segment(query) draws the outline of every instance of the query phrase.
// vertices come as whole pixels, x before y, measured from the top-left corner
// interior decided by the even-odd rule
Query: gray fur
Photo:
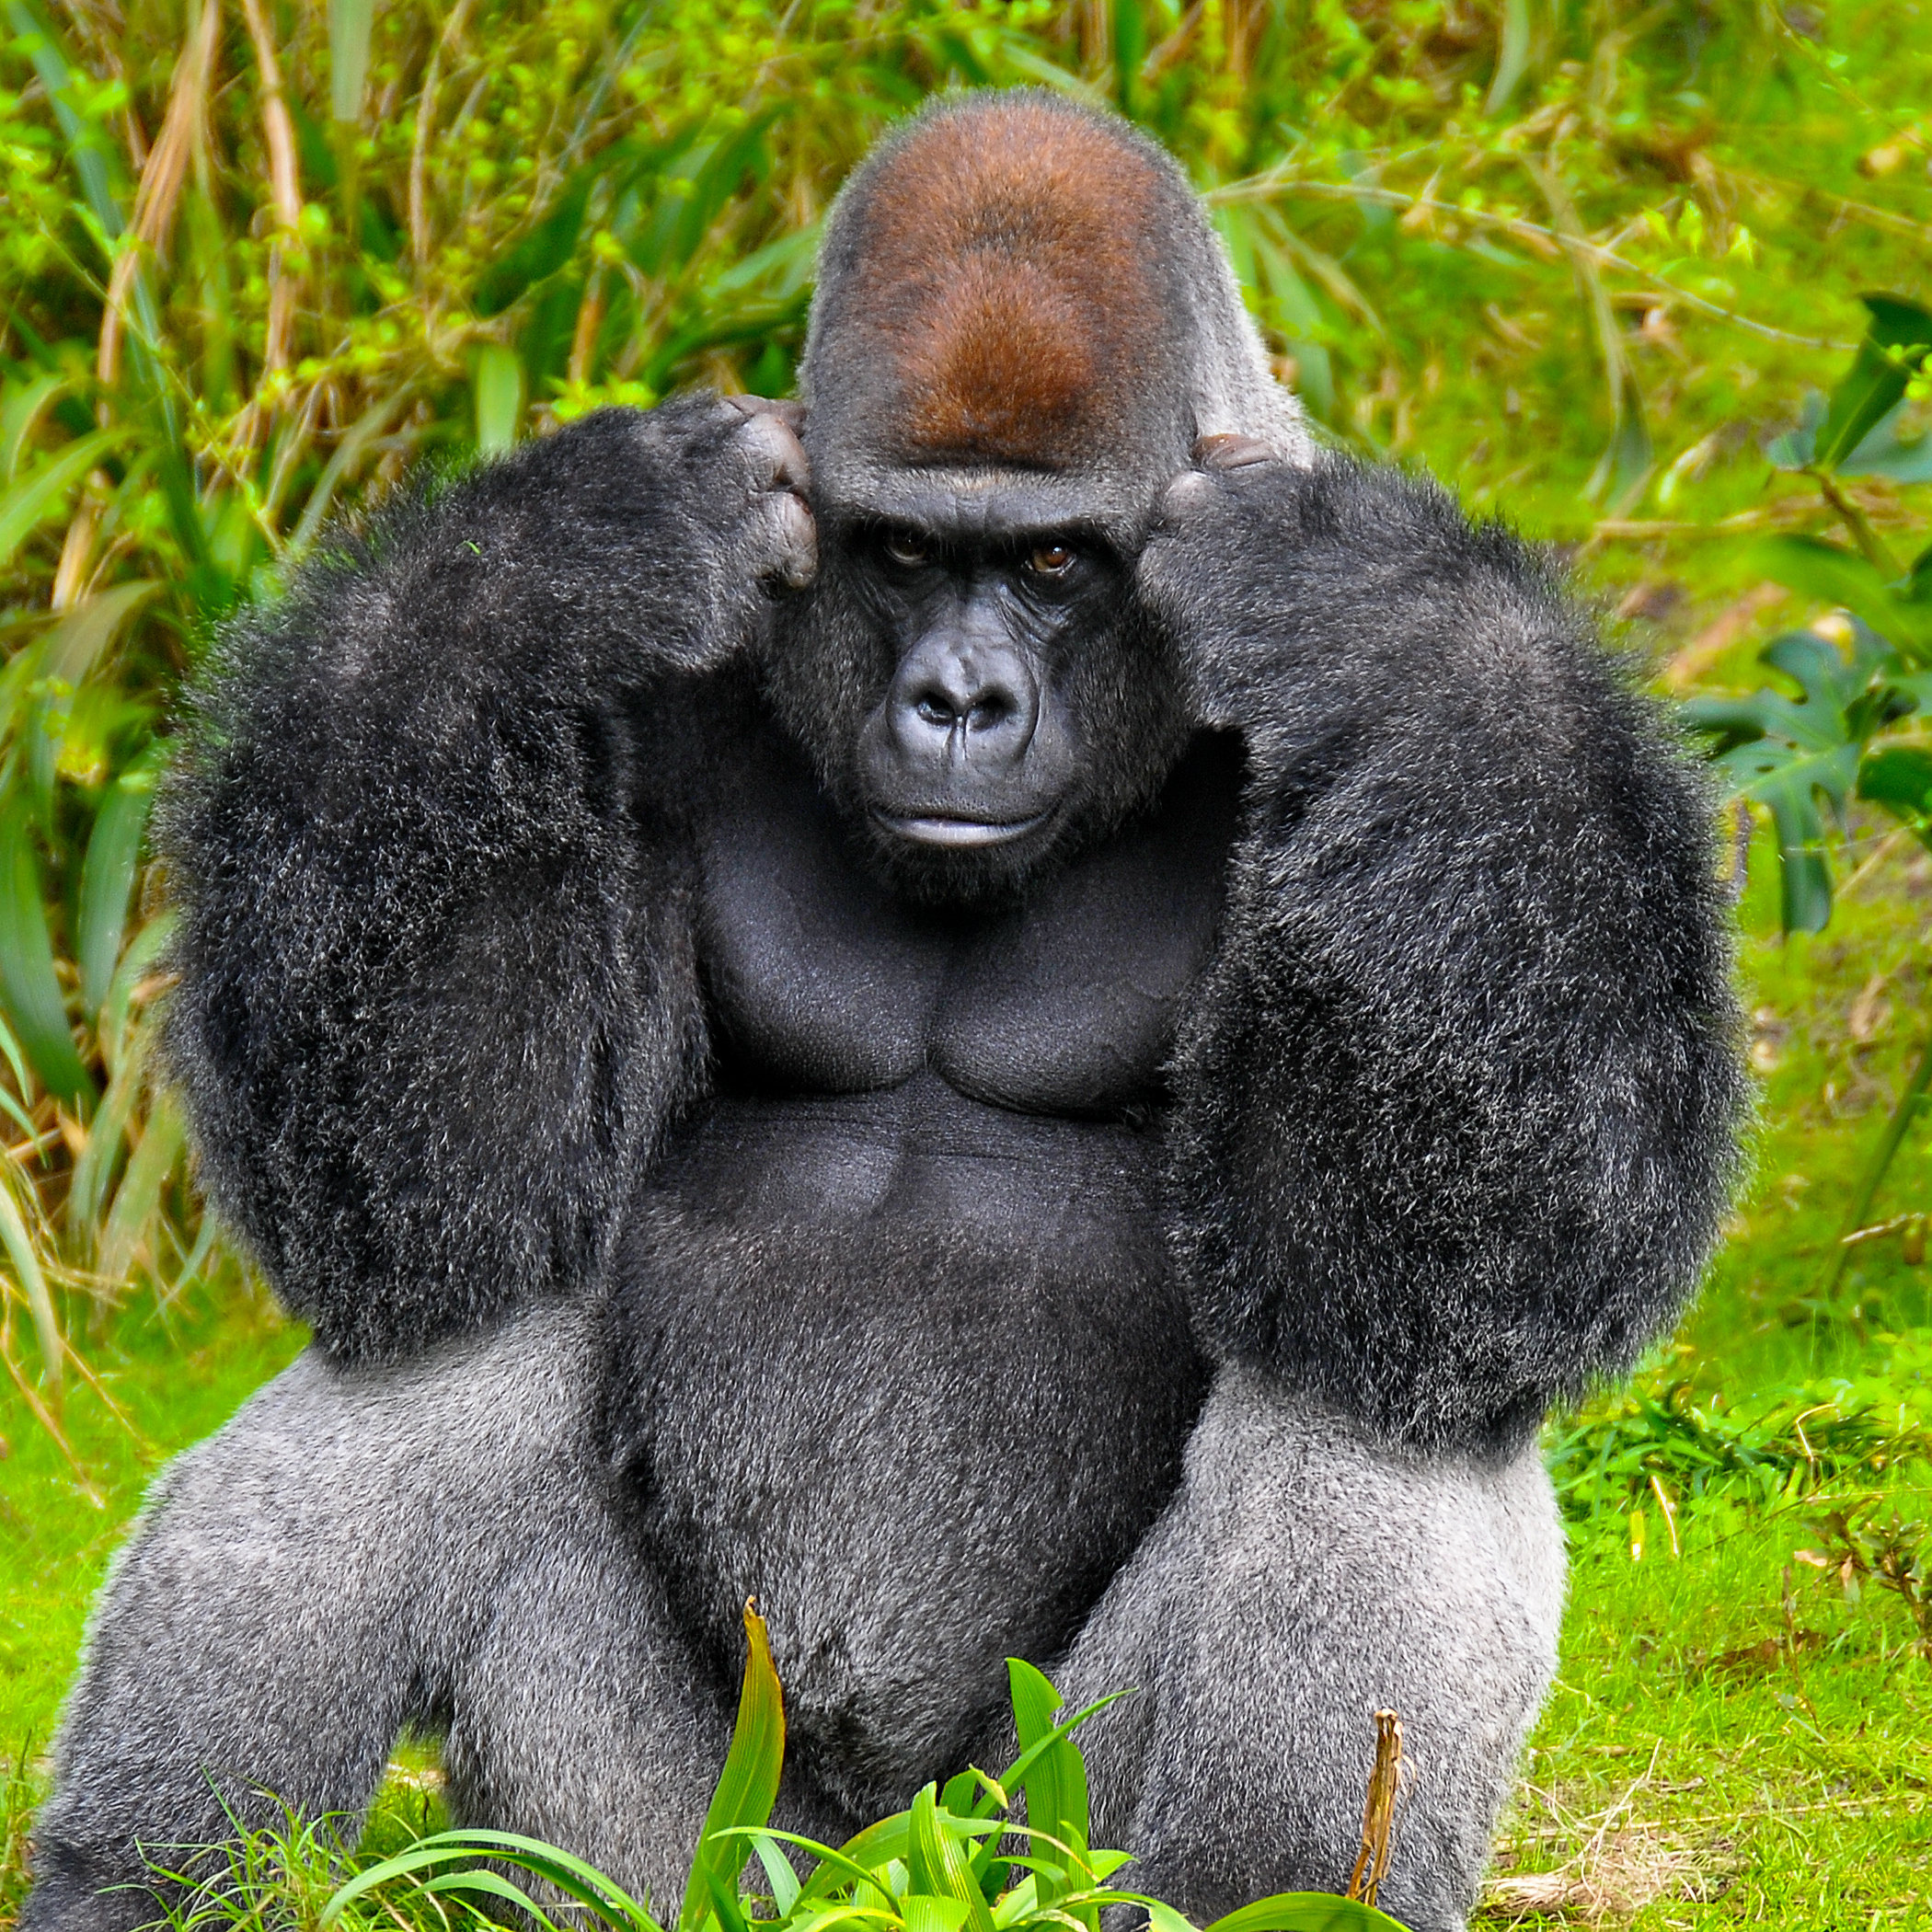
[[[102,1595],[56,1754],[56,1791],[36,1827],[37,1879],[21,1932],[121,1932],[155,1915],[141,1851],[220,1881],[227,1810],[248,1825],[335,1813],[351,1843],[402,1728],[443,1728],[452,1812],[466,1822],[538,1835],[587,1857],[632,1892],[673,1903],[729,1734],[730,1685],[693,1654],[637,1545],[602,1453],[593,1393],[605,1329],[595,1305],[539,1307],[401,1365],[344,1370],[312,1350],[162,1477]],[[1358,1427],[1250,1371],[1229,1370],[1208,1398],[1175,1498],[1052,1669],[1078,1699],[1133,1685],[1140,1693],[1088,1727],[1097,1839],[1143,1852],[1131,1877],[1204,1916],[1270,1890],[1340,1883],[1352,1856],[1378,1706],[1399,1708],[1413,1771],[1388,1903],[1421,1932],[1459,1926],[1523,1734],[1552,1672],[1563,1574],[1562,1535],[1537,1456],[1420,1458],[1379,1447]],[[867,1693],[889,1658],[915,1674],[931,1662],[935,1620],[971,1611],[929,1581],[927,1610],[910,1626],[889,1589],[851,1596],[838,1631],[815,1633],[811,1603],[770,1602],[777,1665],[819,1704],[869,1711],[847,1749],[904,1750],[894,1726],[929,1732],[932,1699],[899,1712]],[[776,1822],[837,1840],[868,1820],[793,1770]],[[811,1526],[844,1573],[878,1576],[903,1559],[887,1523],[867,1541],[831,1518]],[[996,1755],[996,1738],[962,1711],[951,1736],[922,1735],[914,1750],[941,1765]],[[737,1603],[768,1581],[742,1548],[722,1588]]]
[[[305,1811],[360,1815],[399,1726],[443,1725],[458,1815],[550,1835],[636,1887],[673,1888],[723,1745],[742,1596],[765,1593],[799,1717],[783,1815],[831,1834],[994,1749],[1001,1650],[1025,1648],[1080,1694],[1138,1685],[1092,1732],[1099,1830],[1144,1854],[1145,1881],[1199,1916],[1279,1886],[1336,1883],[1352,1849],[1376,1706],[1401,1709],[1416,1777],[1387,1897],[1423,1932],[1455,1932],[1555,1650],[1562,1545],[1532,1441],[1547,1402],[1623,1365],[1681,1309],[1717,1236],[1743,1093],[1706,792],[1539,556],[1420,481],[1315,456],[1263,366],[1206,224],[1163,158],[1176,335],[1140,429],[1060,475],[1118,542],[1106,610],[1065,636],[1096,746],[1074,835],[1004,901],[910,905],[856,851],[840,766],[895,668],[845,493],[893,489],[841,341],[867,290],[858,214],[889,146],[834,218],[810,352],[823,568],[808,592],[811,538],[788,438],[707,398],[595,417],[347,537],[231,637],[171,794],[165,835],[186,903],[171,1037],[215,1202],[316,1333],[316,1349],[167,1477],[101,1603],[40,1831],[28,1932],[118,1932],[140,1916],[138,1846],[215,1841],[225,1827],[205,1777],[258,1820],[264,1786]],[[1189,437],[1225,430],[1266,444],[1250,467],[1187,473]],[[1187,920],[1159,851],[1205,880]],[[913,478],[971,504],[982,475]]]

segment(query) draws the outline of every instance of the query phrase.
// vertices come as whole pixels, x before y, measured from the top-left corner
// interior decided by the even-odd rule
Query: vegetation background
[[[843,175],[878,132],[936,87],[1029,82],[1116,104],[1172,146],[1205,191],[1279,366],[1337,443],[1433,471],[1567,552],[1641,675],[1671,696],[1800,689],[1757,653],[1790,626],[1857,669],[1857,595],[1766,560],[1765,537],[1823,532],[1901,569],[1932,540],[1932,413],[1923,375],[1887,415],[1885,461],[1808,466],[1801,437],[1866,332],[1865,292],[1932,302],[1932,6],[1927,0],[1091,0],[1078,6],[806,0],[781,6],[580,0],[0,0],[0,1927],[11,1919],[47,1739],[91,1594],[156,1462],[213,1427],[301,1344],[200,1212],[178,1107],[152,1077],[168,894],[142,842],[174,697],[222,618],[416,461],[468,462],[609,401],[643,404],[691,381],[783,394],[800,346],[818,221]],[[1486,1914],[1668,1926],[1880,1926],[1932,1920],[1932,1550],[1925,1455],[1932,1408],[1922,1052],[1932,1030],[1925,801],[1884,814],[1826,782],[1805,859],[1837,888],[1795,918],[1765,799],[1820,804],[1806,776],[1729,816],[1765,1113],[1755,1181],[1700,1311],[1638,1380],[1550,1431],[1577,1560],[1565,1665],[1501,1842]],[[433,1803],[432,1748],[399,1768],[397,1802]],[[1892,705],[1890,741],[1922,757],[1916,712]]]

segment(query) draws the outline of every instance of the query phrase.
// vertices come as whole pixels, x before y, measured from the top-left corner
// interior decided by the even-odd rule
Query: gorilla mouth
[[[913,843],[952,849],[983,848],[1010,843],[1039,828],[1052,814],[1046,811],[1023,819],[1009,821],[986,820],[952,814],[898,815],[877,811],[874,815],[880,823],[898,837]]]

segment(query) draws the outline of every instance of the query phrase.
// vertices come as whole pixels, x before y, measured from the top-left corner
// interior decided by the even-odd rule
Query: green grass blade
[[[121,775],[108,789],[96,816],[84,860],[78,906],[76,950],[84,1010],[92,1018],[107,998],[124,942],[129,900],[141,854],[157,775],[152,765],[141,765]]]
[[[374,0],[328,0],[328,29],[331,116],[337,122],[354,123],[361,119],[369,65],[371,40],[374,11]]]
[[[144,1241],[149,1236],[168,1179],[185,1152],[186,1126],[178,1100],[166,1089],[155,1097],[139,1144],[128,1164],[101,1238],[97,1266],[100,1273],[117,1282],[125,1279]]]
[[[32,843],[29,802],[17,788],[0,810],[0,986],[17,1034],[47,1089],[84,1112],[91,1109],[96,1097],[93,1081],[77,1053],[69,1025],[44,910],[40,868]]]
[[[771,1655],[765,1624],[749,1601],[743,1612],[748,1650],[737,1720],[727,1758],[701,1830],[677,1926],[679,1932],[696,1932],[712,1908],[711,1880],[731,1885],[744,1862],[746,1850],[738,1837],[722,1835],[733,1828],[765,1825],[777,1792],[784,1754],[786,1729],[781,1689]]]
[[[962,1924],[972,1926],[974,1932],[993,1932],[991,1914],[982,1888],[961,1852],[957,1836],[942,1828],[937,1805],[935,1787],[928,1783],[915,1797],[908,1816],[908,1861],[914,1891],[955,1903],[963,1907]]]
[[[11,1160],[0,1161],[0,1238],[29,1305],[41,1355],[44,1379],[55,1392],[61,1387],[64,1352],[63,1334],[18,1191],[29,1185]]]
[[[0,570],[10,565],[17,550],[40,522],[62,505],[68,491],[121,439],[118,430],[102,430],[68,443],[0,494]]]
[[[488,460],[506,454],[513,447],[524,398],[524,376],[521,362],[511,349],[500,343],[485,343],[477,353],[473,383],[477,445],[479,455]]]

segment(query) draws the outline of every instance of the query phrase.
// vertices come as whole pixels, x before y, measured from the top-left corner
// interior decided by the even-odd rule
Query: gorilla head
[[[829,221],[803,374],[822,573],[796,624],[784,627],[768,669],[769,698],[897,879],[926,896],[957,897],[1017,888],[1150,798],[1189,735],[1179,665],[1131,593],[1133,565],[1167,486],[1206,438],[1241,436],[1290,461],[1306,460],[1310,444],[1294,400],[1271,379],[1221,251],[1173,161],[1127,128],[1042,93],[949,98],[925,111],[854,175]]]

